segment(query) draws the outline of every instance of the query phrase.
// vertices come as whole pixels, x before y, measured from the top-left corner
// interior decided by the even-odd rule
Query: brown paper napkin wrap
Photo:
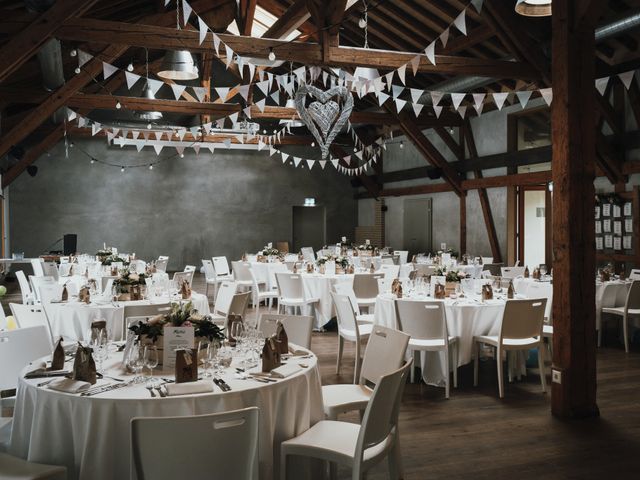
[[[73,369],[72,378],[75,380],[88,382],[92,385],[96,383],[96,366],[92,354],[92,349],[88,347],[84,347],[79,342],[76,354]]]
[[[312,264],[310,263],[308,263],[307,266],[307,273],[313,273],[314,268]]]
[[[445,286],[439,283],[436,283],[434,287],[434,298],[437,299],[444,299],[446,295],[446,290]]]
[[[192,294],[191,288],[188,281],[187,280],[183,280],[180,288],[180,292],[183,300],[186,300],[191,298],[191,292]]]
[[[262,356],[262,372],[267,373],[281,365],[281,356],[276,345],[275,335],[266,339],[263,347]]]
[[[180,349],[176,351],[175,375],[176,383],[194,382],[198,380],[197,353],[196,349]]]
[[[68,301],[69,294],[68,291],[66,284],[63,287],[61,298],[61,301],[64,302]]]
[[[53,351],[51,365],[50,370],[61,370],[64,368],[65,358],[65,353],[62,344],[63,339],[60,337]]]
[[[398,279],[394,279],[392,283],[391,290],[394,295],[398,298],[402,298],[403,294],[402,285],[401,281]]]
[[[493,298],[493,290],[491,285],[486,284],[482,286],[482,301],[494,299]]]
[[[78,297],[79,301],[88,304],[90,303],[90,292],[88,287],[82,287],[79,292]]]

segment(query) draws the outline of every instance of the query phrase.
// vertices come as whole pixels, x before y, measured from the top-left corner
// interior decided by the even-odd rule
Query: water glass
[[[153,369],[158,366],[159,361],[158,348],[154,345],[148,345],[144,347],[144,353],[143,357],[144,361],[144,367],[149,368],[149,376],[152,377],[153,375]]]

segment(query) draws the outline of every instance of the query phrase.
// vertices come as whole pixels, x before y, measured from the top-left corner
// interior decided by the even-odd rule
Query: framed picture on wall
[[[601,234],[602,232],[602,225],[600,221],[596,221],[595,224],[595,233],[597,234]]]
[[[614,234],[618,235],[622,235],[622,222],[620,221],[614,221],[613,224],[613,228]]]
[[[613,216],[614,218],[618,218],[621,217],[621,207],[618,205],[613,204]]]
[[[611,220],[609,219],[604,219],[602,223],[603,223],[603,232],[608,233],[612,232],[611,231]]]
[[[626,216],[632,216],[632,203],[630,202],[626,202],[623,207],[623,215]]]
[[[610,203],[606,203],[602,205],[602,216],[605,217],[610,217],[611,215],[611,205]]]
[[[596,250],[602,250],[604,249],[603,242],[603,238],[601,237],[596,237]]]
[[[621,250],[622,248],[622,238],[620,237],[614,237],[613,242],[614,247],[613,245],[614,250]]]
[[[624,236],[623,239],[623,248],[626,250],[631,250],[632,248],[632,236]]]
[[[605,235],[604,238],[604,243],[605,249],[612,249],[613,247],[613,236],[611,235]]]
[[[625,229],[624,227],[626,233],[630,233],[633,232],[633,220],[631,219],[625,219],[624,225]]]
[[[599,205],[595,206],[595,218],[596,220],[600,219],[600,215],[601,209]]]

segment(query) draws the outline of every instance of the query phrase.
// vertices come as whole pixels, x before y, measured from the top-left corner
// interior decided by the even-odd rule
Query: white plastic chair
[[[222,282],[227,281],[233,281],[233,276],[231,273],[227,259],[225,256],[220,256],[216,257],[212,257],[211,261],[213,266],[214,276],[213,275],[214,294],[214,298],[217,298],[217,293],[218,287]]]
[[[0,332],[0,366],[0,391],[15,389],[18,383],[18,377],[22,370],[31,362],[48,355],[52,353],[51,339],[48,327],[43,325],[35,325],[4,332]]]
[[[203,259],[201,260],[204,272],[205,278],[206,287],[205,294],[208,298],[209,290],[209,286],[212,285],[214,286],[214,299],[215,297],[215,288],[217,284],[216,279],[215,270],[212,261],[207,259]]]
[[[44,276],[43,262],[42,259],[38,258],[34,258],[30,260],[33,270],[35,276],[39,277]]]
[[[519,277],[524,275],[524,270],[525,272],[526,267],[521,267],[515,266],[513,267],[501,267],[501,274],[502,278],[511,279]]]
[[[169,258],[168,256],[159,256],[155,264],[157,272],[158,271],[166,272],[168,264]]]
[[[313,322],[313,316],[307,316],[286,315],[274,314],[262,314],[259,318],[257,327],[264,337],[266,338],[276,333],[277,324],[278,320],[283,325],[289,341],[294,344],[309,350],[311,345]]]
[[[193,283],[194,271],[186,271],[184,272],[175,272],[173,276],[172,281],[178,289],[182,285],[183,281],[187,281],[191,287]]]
[[[384,278],[387,279],[385,275],[381,273],[367,273],[363,274],[354,274],[353,284],[353,288],[359,307],[363,307],[370,308],[375,306],[376,298],[379,293],[378,286],[378,279]]]
[[[268,304],[268,310],[271,311],[273,304],[273,300],[277,298],[278,294],[277,290],[261,289],[258,281],[252,268],[250,266],[249,271],[253,283],[251,291],[252,297],[252,303],[255,308],[259,308],[260,303],[263,301]]]
[[[232,261],[232,265],[234,280],[237,284],[239,286],[250,290],[253,286],[253,279],[251,275],[250,268],[250,263],[241,261]]]
[[[504,398],[503,362],[502,357],[503,352],[522,350],[538,349],[538,358],[542,391],[546,393],[546,382],[544,366],[544,349],[542,333],[544,321],[544,315],[546,303],[546,298],[538,299],[514,300],[507,300],[501,324],[499,336],[491,336],[487,335],[474,337],[474,386],[478,385],[479,348],[479,344],[491,345],[496,348],[496,357],[499,392],[499,397]]]
[[[43,276],[29,276],[29,282],[31,286],[31,289],[33,293],[35,303],[40,303],[40,288],[45,285],[53,285],[57,284],[53,277]]]
[[[53,348],[53,342],[51,330],[49,322],[43,307],[40,305],[26,305],[13,303],[9,303],[10,309],[19,328],[25,328],[39,326],[45,327],[48,333],[49,347]]]
[[[405,333],[382,326],[374,326],[367,345],[364,356],[358,384],[346,384],[324,385],[322,390],[325,416],[331,420],[336,420],[339,414],[357,410],[362,411],[366,408],[374,387],[382,377],[400,368],[404,360],[410,336]]]
[[[292,307],[295,315],[295,310],[297,307],[302,315],[302,307],[312,305],[320,300],[316,298],[307,298],[305,297],[301,274],[285,273],[275,273],[279,293],[278,300],[278,312],[282,309],[283,313],[286,313],[286,307]]]
[[[392,280],[399,277],[400,265],[388,264],[382,264],[377,272],[383,274],[386,280]]]
[[[354,383],[358,381],[360,373],[362,341],[369,337],[373,329],[373,324],[365,324],[359,325],[356,319],[355,312],[351,305],[351,301],[348,296],[330,292],[336,308],[338,328],[338,339],[339,343],[338,348],[336,368],[336,374],[340,374],[341,365],[345,340],[355,343],[355,352]]]
[[[530,298],[546,298],[547,300],[544,317],[543,336],[549,338],[553,336],[553,321],[552,317],[553,305],[553,288],[552,284],[545,282],[531,282],[527,290],[527,296]]]
[[[406,264],[408,260],[408,253],[410,252],[403,250],[394,250],[393,254],[399,256],[399,264],[402,265]]]
[[[632,269],[628,278],[631,280],[640,280],[640,269]]]
[[[483,265],[488,264],[492,264],[494,260],[494,257],[480,257]]]
[[[629,289],[626,300],[625,305],[621,307],[607,307],[602,309],[602,313],[615,315],[622,318],[622,323],[625,352],[629,353],[628,326],[628,321],[631,316],[640,316],[640,281],[634,280]]]
[[[21,292],[22,298],[22,304],[30,304],[34,303],[34,296],[26,276],[22,270],[16,272],[16,277],[18,281]]]
[[[52,277],[57,281],[59,277],[59,272],[57,264],[54,262],[43,262],[42,264],[43,274],[44,276],[48,276]]]
[[[445,383],[445,397],[450,398],[450,367],[452,357],[454,362],[453,369],[454,388],[457,388],[457,364],[456,366],[458,337],[449,336],[447,327],[444,301],[423,301],[399,299],[395,301],[396,315],[399,329],[411,336],[407,349],[412,352],[415,358],[415,354],[422,351],[439,352],[444,352],[446,378]],[[415,360],[414,358],[414,366],[411,370],[411,381],[414,382]]]
[[[314,263],[316,259],[314,251],[312,247],[302,247],[300,251],[302,254],[305,261],[310,263]]]
[[[341,295],[346,295],[350,298],[352,307],[356,315],[356,319],[360,324],[365,323],[373,323],[374,319],[374,314],[363,314],[361,313],[355,293],[352,287],[349,283],[345,282],[337,282],[332,286],[335,292]],[[379,279],[378,282],[383,281],[383,279]]]
[[[41,304],[48,304],[48,303],[60,301],[62,296],[63,290],[63,286],[57,283],[53,283],[49,284],[44,284],[39,286],[39,296]]]
[[[192,265],[185,265],[183,272],[191,272],[195,273],[196,269],[196,266]]]
[[[212,478],[246,480],[258,480],[258,465],[259,411],[257,407],[247,409],[204,415],[173,417],[155,417],[133,418],[131,422],[132,456],[136,474],[138,479],[166,479],[189,478],[197,479]],[[175,459],[175,445],[190,445],[180,455],[180,462]],[[159,439],[171,439],[171,441],[159,441]]]
[[[411,362],[396,371],[382,377],[376,385],[365,411],[360,425],[354,423],[328,420],[321,421],[299,436],[281,443],[281,480],[287,480],[287,457],[291,455],[310,457],[330,462],[333,474],[336,470],[336,464],[351,468],[351,479],[363,479],[365,472],[385,458],[388,458],[390,478],[397,479],[403,477],[398,426],[398,418],[402,394],[407,373]],[[289,478],[296,478],[292,474]]]
[[[237,284],[232,281],[224,281],[221,285],[217,292],[212,316],[216,322],[216,323],[221,324],[226,322],[226,318],[229,312],[229,308],[237,291]]]

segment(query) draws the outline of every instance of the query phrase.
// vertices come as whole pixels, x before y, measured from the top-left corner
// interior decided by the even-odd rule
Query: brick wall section
[[[385,246],[385,212],[381,211],[384,205],[384,200],[381,199],[375,203],[374,222],[374,226],[357,226],[355,232],[355,242],[358,244],[364,244],[367,238],[370,240],[372,245],[379,247]]]

